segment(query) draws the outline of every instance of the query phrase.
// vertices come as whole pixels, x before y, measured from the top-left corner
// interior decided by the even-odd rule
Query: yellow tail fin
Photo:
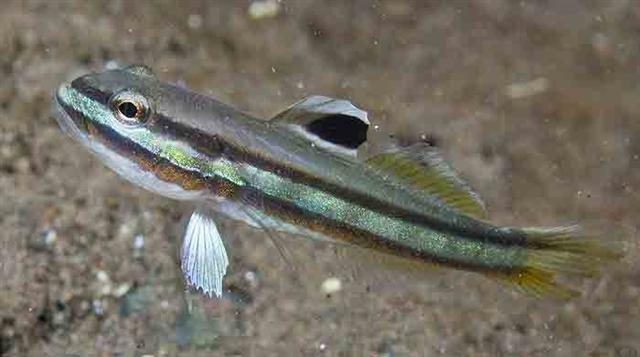
[[[582,236],[577,226],[541,228],[526,228],[522,229],[527,236],[528,245],[526,258],[522,267],[508,273],[498,274],[498,278],[503,279],[512,284],[519,290],[537,296],[550,296],[565,299],[580,295],[576,291],[559,283],[555,279],[557,275],[572,275],[593,276],[600,272],[606,264],[621,258],[622,254],[619,246],[615,240],[605,241],[587,236]]]

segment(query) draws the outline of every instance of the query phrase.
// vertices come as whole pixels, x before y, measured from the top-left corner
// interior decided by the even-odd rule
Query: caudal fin
[[[576,225],[567,227],[541,228],[527,228],[521,229],[527,237],[527,252],[525,262],[520,268],[499,277],[514,285],[517,289],[536,296],[551,296],[559,298],[570,298],[580,294],[578,292],[556,281],[557,275],[570,275],[593,276],[600,272],[605,265],[622,257],[620,248],[615,239],[607,240],[600,239],[580,234],[580,230]]]

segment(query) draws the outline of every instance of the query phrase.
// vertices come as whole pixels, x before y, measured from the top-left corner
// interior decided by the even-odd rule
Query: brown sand
[[[525,356],[640,355],[640,278],[637,229],[640,179],[640,6],[635,1],[546,1],[518,2],[507,0],[449,1],[284,1],[274,18],[251,19],[247,11],[250,1],[35,1],[5,0],[0,5],[0,352],[13,356],[211,355],[326,355],[330,356],[517,355]],[[284,242],[295,259],[285,264],[265,234],[235,222],[222,221],[232,259],[228,278],[229,298],[204,304],[209,321],[186,320],[177,258],[179,222],[186,208],[125,183],[61,133],[50,114],[51,93],[61,81],[114,62],[146,64],[165,80],[177,81],[265,118],[303,96],[317,94],[348,98],[369,111],[373,122],[385,128],[373,140],[392,134],[402,143],[417,141],[423,134],[438,145],[486,199],[495,221],[507,224],[557,224],[580,221],[595,222],[627,240],[627,258],[598,279],[572,281],[585,295],[569,302],[538,300],[513,293],[477,275],[451,271],[428,272],[416,283],[387,274],[355,275],[340,271],[331,247]],[[319,287],[333,273],[342,279],[342,290],[328,296]],[[144,235],[144,248],[134,249],[134,236]]]

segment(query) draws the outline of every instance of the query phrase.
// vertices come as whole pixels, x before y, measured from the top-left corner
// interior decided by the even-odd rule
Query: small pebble
[[[103,304],[101,300],[95,299],[97,300],[93,300],[92,305],[93,310],[96,315],[101,316],[104,314],[104,308]]]
[[[244,275],[244,279],[248,282],[250,286],[255,288],[257,284],[257,276],[256,272],[252,271],[246,271]]]
[[[52,246],[57,240],[57,234],[55,230],[53,229],[47,229],[43,232],[44,238],[44,242],[46,246]]]
[[[144,236],[141,234],[139,234],[134,237],[133,247],[135,250],[139,250],[143,248],[144,246]]]
[[[188,16],[187,23],[190,29],[198,29],[202,26],[203,20],[202,21],[202,16],[198,14],[192,14]]]
[[[136,223],[135,219],[128,219],[119,226],[118,231],[118,237],[121,239],[130,239],[130,237],[134,234],[136,227]]]
[[[128,283],[125,283],[121,284],[114,290],[113,295],[118,298],[123,296],[127,294],[131,288],[131,285]]]
[[[111,295],[112,291],[112,286],[111,281],[109,275],[104,271],[100,270],[96,272],[96,280],[97,280],[99,284],[96,290],[100,295],[101,296]]]
[[[327,279],[322,283],[321,288],[322,292],[325,294],[332,294],[337,292],[341,290],[342,286],[341,280],[337,278],[333,277]]]
[[[41,251],[51,251],[55,244],[57,240],[57,233],[53,228],[46,227],[40,231],[31,238],[29,243],[31,248]]]
[[[249,6],[248,10],[248,14],[250,18],[255,19],[270,18],[275,17],[279,13],[280,9],[280,4],[275,0],[263,0],[261,1],[255,1]]]
[[[544,78],[539,78],[523,83],[515,83],[507,86],[506,91],[506,95],[511,98],[515,99],[527,97],[542,93],[548,90],[550,84],[548,79]]]
[[[96,276],[97,280],[103,283],[111,282],[110,281],[110,279],[108,275],[105,271],[100,270],[96,272]]]

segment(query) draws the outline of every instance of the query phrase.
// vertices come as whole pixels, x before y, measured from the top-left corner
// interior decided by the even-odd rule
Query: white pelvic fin
[[[189,285],[197,290],[201,290],[204,294],[210,297],[221,297],[222,293],[222,282],[229,263],[225,248],[215,223],[208,213],[202,210],[195,210],[191,216],[183,238],[182,255],[182,261],[181,265],[184,276]]]

